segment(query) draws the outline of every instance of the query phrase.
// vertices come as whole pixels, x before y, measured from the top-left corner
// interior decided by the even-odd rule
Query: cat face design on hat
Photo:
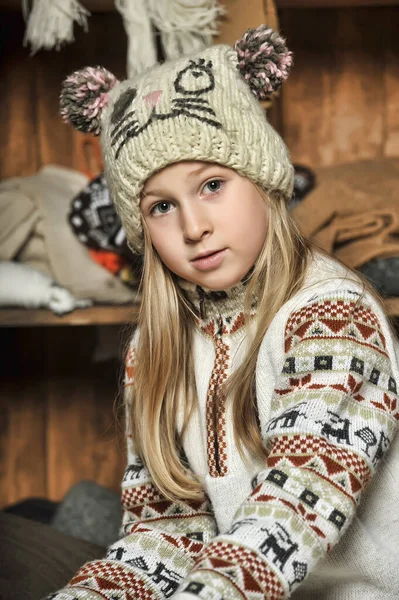
[[[268,99],[287,77],[292,63],[292,54],[288,51],[282,38],[269,27],[262,25],[256,29],[247,31],[234,48],[224,45],[212,46],[194,55],[155,65],[132,79],[120,82],[108,71],[101,67],[88,67],[72,74],[65,80],[61,94],[61,114],[65,121],[73,124],[78,130],[101,135],[105,174],[115,206],[121,218],[130,246],[140,253],[143,248],[143,235],[139,205],[141,192],[145,182],[151,175],[169,164],[185,160],[195,160],[213,162],[232,168],[268,189],[279,189],[289,194],[293,181],[293,172],[285,145],[268,122],[258,100]]]
[[[218,128],[222,126],[210,104],[209,94],[215,87],[215,80],[212,61],[199,58],[194,60],[190,59],[184,68],[178,71],[173,83],[170,95],[170,105],[165,113],[157,107],[162,103],[163,89],[151,89],[155,85],[150,85],[151,91],[138,97],[138,89],[134,87],[129,87],[121,93],[115,102],[110,117],[110,130],[111,144],[115,149],[115,159],[117,159],[123,147],[130,139],[138,137],[156,121],[163,121],[181,116],[193,119],[212,127]],[[141,115],[145,120],[138,121],[139,105],[135,111],[135,99],[137,104],[141,104]]]

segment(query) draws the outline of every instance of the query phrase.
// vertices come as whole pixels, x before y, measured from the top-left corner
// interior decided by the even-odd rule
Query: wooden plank
[[[1,52],[3,59],[0,63],[0,76],[2,84],[2,92],[0,130],[0,180],[9,177],[30,175],[36,171],[38,164],[35,113],[36,101],[35,76],[35,66],[29,55],[28,49],[23,48],[23,40],[24,24],[21,13],[3,13],[0,19],[0,37],[2,44]]]
[[[227,10],[220,23],[220,34],[214,38],[214,43],[219,44],[226,44],[233,45],[237,39],[241,37],[247,28],[257,27],[261,23],[267,22],[275,29],[277,25],[277,17],[271,0],[248,0],[244,2],[241,0],[223,0],[219,3]]]
[[[92,136],[79,133],[61,120],[59,113],[59,96],[62,82],[71,72],[89,65],[101,65],[112,71],[119,78],[124,77],[127,48],[126,36],[120,16],[116,14],[97,14],[92,16],[88,33],[76,28],[76,40],[59,51],[41,51],[34,57],[37,62],[37,78],[38,100],[37,111],[38,133],[38,142],[41,165],[53,163],[77,169],[91,176],[98,174],[102,169],[101,159],[98,149],[98,142]],[[119,40],[110,52],[109,39]]]
[[[46,363],[45,359],[46,337],[41,331],[22,332],[15,330],[0,330],[1,364],[0,370],[1,382],[0,407],[1,418],[0,435],[1,460],[0,479],[0,508],[29,497],[46,497],[45,446],[46,410]]]
[[[78,309],[68,314],[58,316],[48,310],[44,309],[33,310],[16,308],[4,308],[0,309],[0,327],[30,327],[53,326],[64,326],[101,325],[122,324],[135,322],[137,318],[138,308],[129,306],[95,306],[84,309]]]
[[[399,0],[276,0],[277,7],[280,9],[285,8],[325,8],[362,7],[375,7],[394,6],[399,4]]]
[[[123,377],[122,354],[124,344],[120,340],[119,346],[121,361],[113,361],[99,362],[93,365],[93,376],[94,392],[96,401],[93,428],[94,437],[93,458],[93,479],[99,483],[116,491],[120,491],[121,483],[126,464],[125,416],[123,402]],[[128,335],[129,328],[120,336],[121,340]]]
[[[321,7],[325,8],[330,7],[336,8],[341,7],[383,6],[394,6],[399,4],[399,0],[275,0],[276,4],[278,8],[302,8],[311,7],[309,8]],[[113,0],[84,0],[83,5],[91,12],[104,12],[115,11],[115,4]],[[21,4],[20,0],[0,0],[0,9],[21,11]]]
[[[333,133],[331,126],[332,103],[331,98],[331,77],[334,70],[334,56],[337,33],[337,11],[297,11],[283,10],[280,15],[280,23],[282,34],[286,37],[288,46],[294,53],[294,66],[288,79],[283,86],[280,98],[284,138],[290,150],[294,162],[312,166],[331,163],[333,158],[331,144]],[[304,35],[304,31],[311,31],[312,35]]]
[[[293,50],[295,63],[292,73],[283,90],[283,112],[284,134],[294,161],[316,167],[373,158],[382,155],[385,131],[384,114],[385,109],[384,86],[384,22],[381,18],[383,9],[354,9],[299,11],[285,10],[281,12],[281,26],[289,47]],[[303,31],[311,31],[312,35],[303,35]]]
[[[351,9],[338,10],[337,49],[335,54],[336,68],[332,78],[332,93],[334,101],[331,124],[334,135],[334,149],[333,162],[338,163],[373,158],[382,155],[384,136],[384,114],[385,108],[384,85],[384,24],[381,19],[382,13],[380,8],[368,9],[363,8],[359,10]]]
[[[386,41],[385,66],[386,115],[384,149],[384,155],[390,157],[395,157],[399,156],[399,113],[398,109],[399,103],[399,38],[398,34],[399,24],[399,11],[393,8],[385,10],[381,16],[384,20],[384,38]]]
[[[47,459],[48,486],[46,495],[53,500],[60,500],[71,487],[82,480],[94,480],[114,489],[119,489],[125,464],[122,445],[119,440],[113,412],[113,406],[117,391],[116,375],[119,369],[117,361],[94,364],[93,359],[96,343],[96,328],[88,328],[82,331],[78,337],[71,328],[65,328],[60,337],[60,330],[49,330],[49,373],[48,396]]]

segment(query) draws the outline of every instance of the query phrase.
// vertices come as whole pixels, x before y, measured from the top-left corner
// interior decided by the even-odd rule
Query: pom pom
[[[109,98],[108,93],[118,82],[114,75],[102,67],[88,67],[70,74],[63,83],[60,98],[60,112],[64,121],[74,124],[75,128],[86,133],[89,132],[99,136],[101,129],[101,114],[103,110],[108,103]]]
[[[285,44],[285,40],[276,32],[266,25],[262,25],[254,29],[248,29],[241,39],[236,41],[235,48],[238,59],[238,63],[237,67],[249,86],[253,94],[260,100],[267,100],[275,92],[287,78],[293,61],[292,54],[287,48]]]

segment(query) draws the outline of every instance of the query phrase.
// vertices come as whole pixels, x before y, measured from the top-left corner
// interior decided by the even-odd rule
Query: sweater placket
[[[219,315],[216,331],[214,336],[215,356],[213,368],[208,389],[206,405],[207,431],[207,444],[208,466],[210,477],[224,477],[227,473],[227,456],[226,423],[226,399],[222,389],[223,384],[227,378],[230,355],[230,349],[229,345],[224,338],[225,328],[222,317]]]

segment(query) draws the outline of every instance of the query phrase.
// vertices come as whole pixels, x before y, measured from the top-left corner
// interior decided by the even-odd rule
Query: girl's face
[[[263,246],[268,226],[268,210],[264,200],[250,180],[239,175],[231,169],[211,163],[193,161],[172,164],[148,179],[144,187],[141,203],[141,210],[153,244],[160,258],[170,271],[190,282],[211,290],[225,290],[240,282],[254,264]]]

